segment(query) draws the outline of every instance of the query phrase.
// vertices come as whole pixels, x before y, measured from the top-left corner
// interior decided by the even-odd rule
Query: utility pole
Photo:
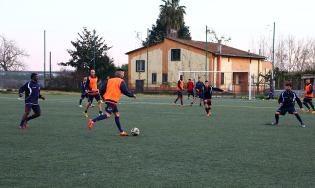
[[[95,30],[93,30],[93,34],[94,42],[94,55],[93,59],[94,63],[94,71],[95,69]]]
[[[149,29],[147,29],[147,87],[146,91],[148,94],[148,46],[149,44],[148,45],[149,41],[149,35],[148,37],[149,33]]]
[[[44,32],[44,89],[46,85],[46,83],[45,78],[46,80],[45,71],[45,67],[46,53],[46,49],[45,36],[45,29]]]
[[[274,25],[273,38],[273,52],[272,67],[272,74],[271,87],[271,91],[275,92],[274,91],[274,85],[273,87],[274,79],[274,52],[275,38],[275,23],[274,21]]]
[[[208,30],[207,29],[207,24],[206,27],[206,56],[205,67],[205,71],[207,71],[207,35]],[[209,80],[207,78],[207,72],[205,74],[205,80]]]
[[[50,79],[51,77],[51,51],[50,53]]]

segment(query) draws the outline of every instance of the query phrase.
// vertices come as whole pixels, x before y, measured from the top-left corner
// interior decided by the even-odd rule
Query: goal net
[[[194,83],[194,93],[195,91],[195,86],[198,81],[199,76],[201,80],[203,82],[208,79],[209,85],[225,90],[225,93],[214,92],[213,95],[214,97],[237,98],[247,98],[250,100],[255,97],[252,87],[251,72],[249,71],[178,71],[178,79],[182,74],[185,88],[189,79]]]

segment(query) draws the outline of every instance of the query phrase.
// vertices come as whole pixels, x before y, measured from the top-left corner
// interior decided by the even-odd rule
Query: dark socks
[[[303,103],[309,110],[310,108],[307,103]]]
[[[79,105],[83,104],[82,103],[82,99],[80,99]]]
[[[120,132],[123,132],[123,130],[122,130],[119,117],[115,117],[115,121],[118,128]]]
[[[181,99],[181,105],[183,105],[183,101]]]
[[[276,123],[280,122],[279,121],[279,115],[275,114]]]
[[[102,114],[102,111],[99,111],[99,114]]]
[[[314,111],[315,111],[314,104],[313,106],[312,102],[308,103],[310,104],[313,110]]]
[[[85,113],[87,113],[87,110],[85,110]]]
[[[300,114],[295,114],[296,118],[300,121],[301,124],[303,124],[303,122],[300,116],[298,115]]]
[[[205,108],[205,109],[208,115],[209,111],[209,108]]]
[[[107,118],[107,116],[108,115],[104,114],[102,115],[101,115],[91,120],[95,123],[96,122]]]
[[[173,102],[176,103],[178,99],[178,98]]]
[[[26,120],[21,120],[20,126],[23,126],[25,121]]]
[[[26,121],[28,121],[34,118],[31,117],[33,116],[28,116],[26,119]]]

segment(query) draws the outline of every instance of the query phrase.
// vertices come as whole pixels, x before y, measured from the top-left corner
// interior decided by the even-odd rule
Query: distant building
[[[166,37],[165,37],[163,42],[157,43],[148,47],[149,54],[148,71],[148,81],[147,78],[147,48],[143,47],[126,53],[128,56],[128,87],[132,90],[145,91],[148,82],[148,90],[175,90],[178,78],[178,71],[205,71],[206,67],[206,42],[197,41]],[[207,71],[251,71],[252,77],[252,81],[256,82],[259,74],[265,75],[268,71],[272,69],[272,63],[264,61],[265,57],[220,44],[221,43],[212,43],[208,42],[207,47]],[[216,73],[207,73],[207,79],[209,80],[210,84],[220,88],[229,90],[232,84],[234,91],[238,92],[246,90],[248,91],[249,77],[248,73],[236,73],[232,74]],[[184,80],[186,81],[188,77],[186,73]],[[188,76],[192,79],[192,74]],[[201,79],[204,80],[205,76]]]

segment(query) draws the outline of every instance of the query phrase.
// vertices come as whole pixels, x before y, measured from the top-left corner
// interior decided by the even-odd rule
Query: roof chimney
[[[222,48],[221,44],[221,40],[218,40],[218,52],[221,53]]]
[[[259,56],[261,56],[261,49],[259,49]]]
[[[248,50],[248,55],[250,55],[250,50]]]

